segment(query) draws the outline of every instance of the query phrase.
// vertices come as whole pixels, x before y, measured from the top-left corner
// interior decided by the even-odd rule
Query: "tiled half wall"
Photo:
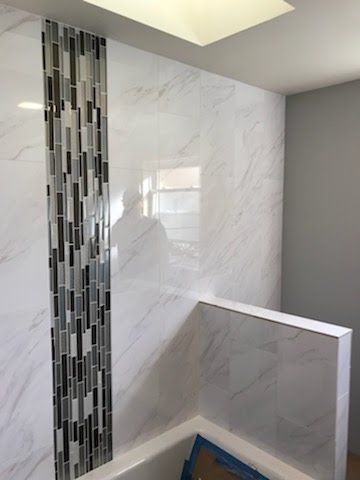
[[[50,257],[51,323],[53,378],[55,465],[56,479],[75,479],[112,458],[112,432],[110,322],[110,281],[109,200],[107,130],[106,41],[94,35],[44,19],[42,32],[44,69],[47,179],[49,243]]]
[[[200,304],[200,388],[199,411],[202,416],[279,458],[317,480],[345,480],[346,474],[351,338],[351,330],[263,309],[221,299],[214,299],[208,303]]]

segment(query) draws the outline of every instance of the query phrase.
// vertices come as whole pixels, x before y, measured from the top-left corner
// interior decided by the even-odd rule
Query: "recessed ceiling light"
[[[39,103],[33,102],[22,102],[18,104],[18,106],[19,108],[33,110],[41,110],[43,107],[43,105]]]
[[[86,2],[173,35],[198,45],[204,46],[294,10],[292,6],[283,0],[150,0],[83,0]]]

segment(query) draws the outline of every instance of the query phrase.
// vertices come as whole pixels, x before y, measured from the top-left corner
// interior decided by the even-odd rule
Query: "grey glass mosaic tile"
[[[52,321],[51,330],[53,370],[54,441],[56,479],[61,480],[74,479],[112,459],[111,345],[110,332],[110,241],[107,129],[106,39],[50,20],[43,20],[42,42],[43,54],[47,167],[48,181],[47,189],[49,232],[49,257]]]

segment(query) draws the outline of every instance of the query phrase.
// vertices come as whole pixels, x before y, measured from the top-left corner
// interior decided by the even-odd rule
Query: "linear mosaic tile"
[[[106,39],[50,20],[43,20],[42,36],[45,101],[45,112],[48,182],[47,186],[49,239],[49,258],[52,316],[51,334],[52,342],[55,468],[57,480],[74,479],[112,459],[111,345],[110,334],[110,244],[107,118]]]

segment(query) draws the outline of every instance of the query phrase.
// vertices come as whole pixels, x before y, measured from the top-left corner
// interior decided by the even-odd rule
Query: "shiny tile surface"
[[[33,480],[54,478],[52,419],[52,394],[51,365],[49,288],[47,254],[48,247],[46,217],[46,181],[43,112],[19,109],[18,104],[24,101],[43,102],[41,54],[41,18],[0,4],[0,87],[2,92],[0,114],[0,189],[1,193],[0,214],[1,218],[0,235],[0,279],[1,301],[0,330],[0,477],[12,480],[20,480],[26,478]]]
[[[349,393],[344,391],[343,377],[349,376],[350,366],[349,355],[350,351],[351,332],[338,338],[296,328],[213,306],[202,304],[200,320],[200,414],[311,476],[325,480],[345,480]],[[338,374],[340,367],[343,374]]]
[[[109,210],[109,175],[107,129],[106,39],[44,18],[42,26],[43,60],[44,69],[47,184],[51,318],[53,385],[55,470],[57,480],[68,480],[77,478],[112,459],[111,328]]]
[[[278,307],[280,298],[280,264],[283,172],[284,98],[274,94],[109,40],[108,47],[110,188],[111,195],[112,321],[114,404],[114,449],[121,452],[193,416],[201,403],[212,419],[221,416],[220,408],[204,404],[198,394],[200,384],[225,408],[230,409],[230,398],[224,384],[227,374],[213,382],[223,367],[221,356],[205,376],[200,375],[199,352],[201,337],[195,306],[202,292],[266,306]],[[222,325],[220,321],[213,333],[221,345]]]
[[[238,351],[233,364],[225,366],[221,353],[208,373],[200,374],[200,363],[208,360],[206,355],[199,361],[200,341],[197,302],[201,293],[218,294],[228,298],[276,308],[279,304],[283,157],[284,98],[264,91],[114,42],[108,41],[109,132],[112,288],[112,343],[114,446],[117,451],[122,451],[193,416],[201,408],[207,409],[209,417],[221,422],[221,410],[230,411],[231,397],[226,389],[226,377],[244,352]],[[53,443],[51,428],[51,398],[50,347],[45,342],[46,324],[50,322],[48,270],[44,253],[47,249],[43,112],[17,109],[19,101],[42,102],[40,19],[1,5],[0,14],[2,65],[1,85],[6,92],[0,125],[0,161],[3,165],[2,190],[9,201],[3,205],[3,232],[1,245],[0,283],[5,294],[6,316],[1,327],[10,340],[5,350],[13,356],[32,347],[29,366],[40,361],[44,400],[35,407],[41,409],[44,420],[34,425],[32,416],[13,418],[5,428],[10,438],[16,438],[11,458],[0,458],[0,468],[16,477],[40,475],[37,468],[51,468],[49,445]],[[24,347],[23,336],[15,337],[9,326],[13,318],[31,333],[29,345]],[[21,57],[15,82],[10,44],[15,45]],[[35,396],[37,379],[30,378],[23,397],[24,402]],[[23,378],[16,381],[3,373],[7,388],[22,389]],[[213,400],[213,404],[204,404],[199,392],[200,384]],[[213,332],[220,348],[223,341],[219,323]],[[17,291],[22,291],[23,310],[18,312]],[[19,183],[20,196],[12,187],[14,176]],[[16,225],[9,220],[15,217],[20,219]],[[229,426],[230,414],[223,424]]]

